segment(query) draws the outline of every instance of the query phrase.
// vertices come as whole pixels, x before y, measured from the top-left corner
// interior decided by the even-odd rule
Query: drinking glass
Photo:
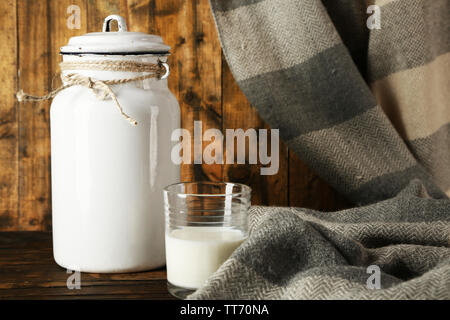
[[[190,182],[170,185],[164,189],[165,223],[166,264],[167,270],[167,284],[169,292],[176,297],[183,299],[203,285],[209,276],[217,270],[220,266],[248,236],[248,221],[247,213],[251,203],[251,188],[242,184],[223,182]]]

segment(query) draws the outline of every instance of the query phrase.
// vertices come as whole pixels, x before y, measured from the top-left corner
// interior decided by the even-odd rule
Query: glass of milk
[[[164,196],[166,227],[165,236],[168,289],[171,294],[182,299],[203,285],[210,275],[214,273],[232,253],[248,236],[247,212],[250,206],[251,188],[242,184],[219,182],[191,182],[170,185],[164,189]]]

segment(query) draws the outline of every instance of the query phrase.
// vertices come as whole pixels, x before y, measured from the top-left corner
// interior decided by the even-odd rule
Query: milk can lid
[[[103,32],[88,33],[84,35],[80,36],[71,37],[67,45],[61,48],[61,54],[107,54],[116,55],[143,54],[147,53],[152,54],[168,54],[170,47],[164,43],[161,37],[140,32],[128,32],[126,22],[123,17],[116,15],[110,15],[105,20],[103,26]],[[118,32],[110,32],[110,25],[113,20],[117,21],[118,27]]]

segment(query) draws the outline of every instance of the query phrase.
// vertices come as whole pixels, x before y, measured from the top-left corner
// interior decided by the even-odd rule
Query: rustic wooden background
[[[194,120],[202,120],[204,131],[208,128],[268,128],[246,99],[235,82],[222,54],[208,0],[0,0],[0,227],[0,231],[27,230],[51,230],[51,188],[50,165],[49,114],[50,102],[19,104],[15,99],[15,92],[20,88],[32,94],[43,94],[51,90],[53,75],[57,72],[60,59],[58,49],[72,36],[101,30],[103,19],[110,14],[119,14],[125,17],[130,31],[141,31],[160,35],[172,47],[170,60],[171,70],[169,87],[179,100],[182,112],[182,127],[192,129]],[[280,168],[277,175],[261,177],[258,165],[185,165],[182,169],[183,181],[205,180],[242,182],[253,187],[253,204],[300,206],[332,211],[345,205],[344,200],[314,174],[282,143],[280,149]],[[78,5],[81,9],[81,29],[68,29],[67,24],[67,8],[71,5]]]

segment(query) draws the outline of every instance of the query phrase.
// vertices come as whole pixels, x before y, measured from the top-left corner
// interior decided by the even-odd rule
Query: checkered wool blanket
[[[281,137],[305,162],[356,206],[352,209],[330,213],[294,208],[252,207],[250,215],[251,235],[207,282],[189,298],[196,299],[280,299],[450,299],[450,136],[450,0],[210,0],[224,53],[235,78],[243,91],[264,119],[274,128],[279,128]],[[370,17],[379,21],[379,30],[366,20]]]

